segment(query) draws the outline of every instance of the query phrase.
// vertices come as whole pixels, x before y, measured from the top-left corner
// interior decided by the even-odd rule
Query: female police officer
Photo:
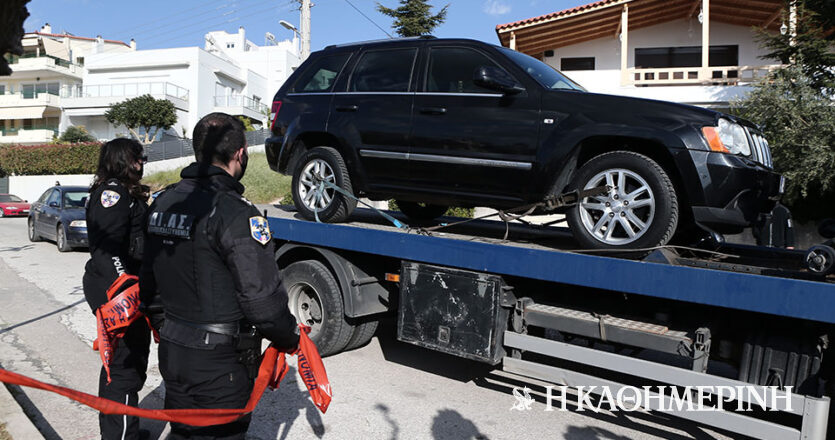
[[[91,258],[86,265],[83,280],[84,294],[89,305],[94,312],[107,301],[106,291],[117,277],[123,273],[138,275],[142,257],[143,239],[143,219],[147,208],[148,188],[140,184],[146,159],[142,154],[142,146],[135,140],[119,138],[109,141],[103,145],[87,205],[86,217]],[[117,345],[110,364],[111,383],[108,383],[105,368],[101,371],[99,383],[99,396],[133,406],[138,405],[138,394],[146,378],[150,339],[150,331],[144,319],[135,321],[127,330],[124,336]],[[128,439],[139,438],[139,423],[136,417],[99,414],[102,439]]]

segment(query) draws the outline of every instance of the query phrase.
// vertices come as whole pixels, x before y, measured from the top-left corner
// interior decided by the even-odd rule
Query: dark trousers
[[[141,319],[134,322],[127,330],[124,337],[120,339],[114,352],[110,367],[111,383],[107,384],[107,377],[104,368],[101,369],[99,383],[99,396],[121,403],[133,406],[138,406],[138,393],[142,388],[146,379],[146,371],[148,362],[150,338],[150,331],[145,320]],[[99,414],[101,436],[104,440],[119,439],[139,439],[139,418],[131,416]]]
[[[166,387],[165,402],[165,409],[216,408],[241,408],[245,407],[255,382],[249,378],[246,367],[238,361],[238,354],[233,345],[217,345],[210,349],[200,348],[191,348],[163,339],[159,346],[159,365]],[[169,439],[243,439],[248,428],[251,417],[247,416],[229,424],[200,427],[171,423],[171,434]]]

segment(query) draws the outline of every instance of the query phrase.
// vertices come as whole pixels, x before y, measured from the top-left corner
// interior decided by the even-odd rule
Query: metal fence
[[[145,155],[147,155],[149,162],[171,159],[194,155],[193,145],[191,139],[173,139],[169,140],[156,142],[145,146]],[[263,129],[245,133],[247,144],[251,146],[264,144],[266,138],[270,134],[269,130]]]

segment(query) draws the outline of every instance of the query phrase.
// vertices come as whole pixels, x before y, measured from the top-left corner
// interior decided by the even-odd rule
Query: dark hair
[[[101,147],[98,165],[91,188],[92,192],[109,180],[116,179],[127,188],[132,196],[142,200],[148,200],[148,187],[140,184],[142,176],[134,167],[136,162],[142,160],[143,154],[143,147],[138,141],[126,138],[117,138],[106,143]]]
[[[246,144],[244,124],[238,119],[228,114],[216,112],[207,115],[200,119],[193,130],[193,146],[197,162],[211,163],[215,162],[228,163],[239,149],[244,148]]]

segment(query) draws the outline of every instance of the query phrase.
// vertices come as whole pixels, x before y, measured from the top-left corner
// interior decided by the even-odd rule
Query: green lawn
[[[289,197],[290,191],[291,178],[272,171],[267,163],[265,153],[252,153],[249,159],[247,170],[242,182],[246,189],[244,195],[252,202],[257,204],[274,203],[282,199]],[[163,172],[155,173],[144,177],[143,183],[150,186],[152,191],[156,191],[180,180],[179,176],[181,168]],[[293,203],[288,199],[285,203]]]

